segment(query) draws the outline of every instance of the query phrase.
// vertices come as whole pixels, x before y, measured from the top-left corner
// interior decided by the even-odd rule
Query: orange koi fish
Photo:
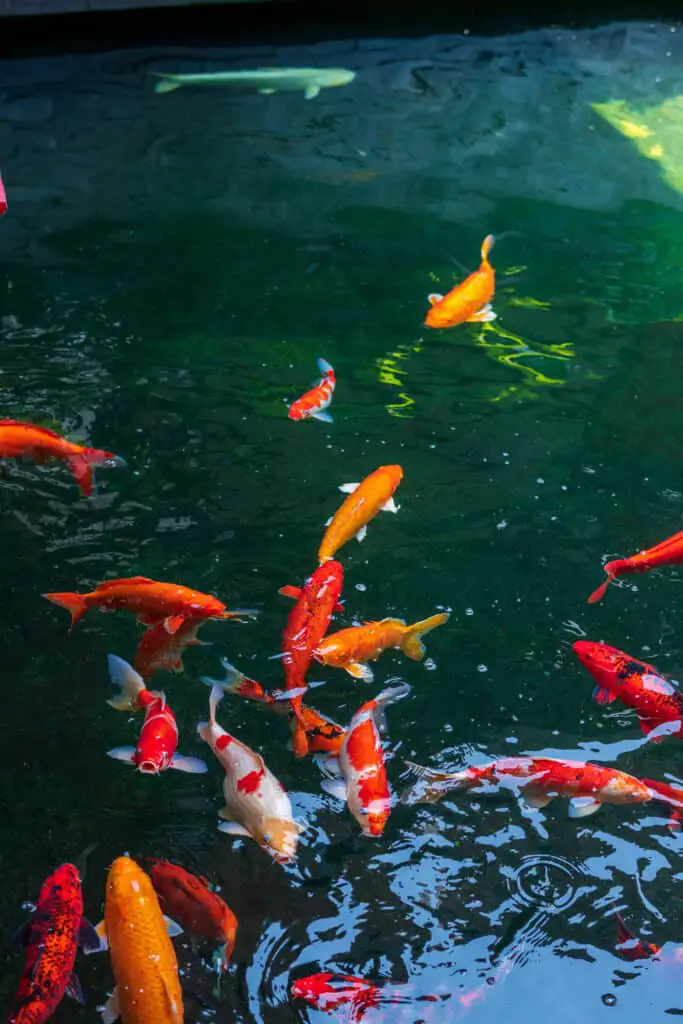
[[[338,561],[328,561],[319,566],[305,582],[302,588],[289,586],[281,588],[280,594],[293,598],[296,602],[288,617],[283,634],[283,663],[286,691],[297,691],[299,695],[290,699],[290,706],[294,715],[292,727],[292,748],[296,757],[303,757],[309,752],[303,715],[301,691],[305,692],[307,672],[313,658],[313,652],[324,636],[334,610],[344,610],[339,601],[343,585],[343,568]]]
[[[608,562],[604,567],[607,577],[604,583],[593,592],[588,599],[588,603],[596,603],[603,598],[610,582],[622,575],[630,573],[647,573],[654,569],[668,565],[678,565],[683,564],[683,530],[652,548],[643,550],[634,556]]]
[[[129,664],[111,653],[108,657],[109,670],[112,682],[120,687],[120,695],[107,701],[109,705],[118,710],[134,711],[140,708],[145,708],[145,719],[136,747],[120,747],[107,751],[109,757],[134,765],[140,773],[157,775],[169,768],[195,774],[206,773],[207,767],[203,760],[178,754],[176,748],[178,737],[178,729],[174,714],[168,705],[164,694],[147,690],[142,679]]]
[[[618,770],[584,762],[534,757],[511,757],[452,773],[434,771],[409,762],[404,762],[419,777],[418,785],[404,792],[401,798],[403,803],[427,803],[436,802],[449,792],[496,786],[516,791],[529,806],[542,809],[558,796],[569,798],[569,817],[582,818],[592,814],[604,804],[627,805],[657,800],[683,809],[683,790],[677,790],[667,784],[645,779],[641,780]],[[422,782],[425,790],[420,791]]]
[[[145,631],[138,645],[134,662],[135,668],[145,682],[149,681],[157,671],[167,671],[177,673],[183,672],[183,651],[190,646],[210,646],[210,643],[199,640],[197,634],[200,627],[206,623],[207,618],[186,618],[174,633],[169,632],[165,619]]]
[[[110,452],[81,446],[68,441],[56,433],[45,428],[14,420],[0,420],[0,458],[16,458],[22,456],[30,458],[39,464],[44,464],[54,458],[65,462],[71,471],[84,497],[92,496],[94,486],[93,468],[98,467],[113,468],[125,466],[124,460]]]
[[[409,996],[409,986],[400,984],[378,985],[359,977],[329,972],[322,972],[297,979],[292,983],[290,991],[293,998],[303,1000],[315,1009],[325,1012],[331,1012],[348,1007],[350,1011],[349,1021],[358,1022],[363,1018],[367,1010],[376,1008],[384,1004],[405,1004],[415,1002],[439,1002],[439,997],[428,995]]]
[[[318,368],[323,377],[307,392],[289,406],[288,417],[296,421],[312,418],[328,423],[333,421],[332,416],[326,411],[331,403],[336,384],[336,379],[334,370],[328,362],[321,358],[318,362]]]
[[[76,867],[68,862],[60,867],[48,877],[42,886],[34,914],[21,931],[18,940],[27,949],[24,969],[12,1009],[6,1024],[44,1024],[53,1014],[65,994],[84,1004],[82,988],[73,969],[78,945],[91,952],[99,948],[99,940],[93,925],[82,916],[82,900],[81,881]]]
[[[386,771],[382,743],[379,730],[384,720],[384,707],[407,696],[411,688],[407,683],[396,687],[385,689],[373,700],[366,702],[353,716],[340,752],[338,763],[342,778],[324,779],[321,784],[324,791],[337,799],[347,802],[349,809],[366,836],[379,837],[383,832],[391,810],[391,796]],[[332,769],[332,761],[327,764]]]
[[[436,293],[427,296],[431,306],[424,322],[429,328],[444,328],[456,326],[465,322],[490,322],[497,318],[490,304],[495,292],[495,273],[487,258],[495,242],[494,235],[487,235],[482,244],[480,268],[444,295]]]
[[[221,686],[213,686],[209,701],[210,721],[198,724],[199,735],[210,747],[225,771],[223,787],[226,804],[218,813],[224,819],[218,826],[220,832],[252,838],[276,860],[282,863],[289,863],[295,858],[300,828],[293,819],[290,800],[284,788],[268,768],[261,756],[223,730],[216,720],[216,709],[222,696]]]
[[[343,668],[355,678],[360,678],[367,682],[372,681],[374,674],[366,662],[377,660],[383,651],[389,648],[401,649],[405,655],[414,660],[422,660],[426,651],[421,640],[422,636],[448,621],[451,613],[440,613],[408,626],[402,619],[388,618],[341,630],[324,638],[312,654],[322,664]]]
[[[618,951],[622,958],[629,961],[633,961],[652,958],[659,954],[661,947],[650,943],[644,943],[631,932],[626,926],[621,915],[615,914],[618,941],[617,946]]]
[[[163,915],[150,878],[131,858],[124,856],[116,859],[110,868],[107,880],[104,919],[97,928],[102,948],[109,948],[116,985],[102,1012],[103,1024],[112,1024],[120,1017],[124,1024],[182,1024],[184,1016],[183,1001],[176,956],[169,935],[181,934],[182,930],[177,924]]]
[[[604,644],[580,640],[574,643],[574,650],[580,660],[598,683],[592,695],[598,704],[607,705],[617,699],[636,711],[642,731],[646,736],[665,723],[672,723],[671,734],[681,736],[683,728],[683,695],[653,667],[617,649]],[[655,736],[653,742],[661,740],[663,736]]]
[[[399,465],[380,466],[360,483],[349,483],[340,486],[340,490],[349,495],[335,514],[329,521],[318,552],[318,561],[323,563],[332,559],[338,550],[354,536],[361,542],[367,534],[367,523],[381,510],[397,513],[398,508],[393,499],[393,495],[402,479],[403,473]]]
[[[176,633],[186,618],[210,618],[225,619],[258,614],[251,611],[226,611],[226,606],[216,598],[173,583],[163,583],[141,576],[129,578],[120,578],[99,583],[94,591],[85,594],[71,593],[53,593],[41,595],[50,601],[68,610],[72,615],[71,629],[89,609],[98,608],[102,611],[124,610],[133,613],[142,624],[151,625],[164,621],[169,634]]]
[[[235,946],[238,921],[234,914],[222,898],[209,888],[209,883],[205,878],[196,876],[178,865],[162,859],[146,858],[144,863],[156,892],[161,909],[171,918],[179,923],[185,931],[202,938],[222,943],[215,960],[222,971],[229,966],[231,956]]]
[[[224,657],[221,662],[226,674],[223,681],[201,676],[200,681],[210,686],[219,685],[224,692],[238,695],[244,699],[265,705],[276,714],[292,716],[288,705],[288,695],[296,691],[277,691],[269,693],[256,681],[246,676]],[[338,755],[346,733],[342,726],[310,707],[301,703],[301,718],[305,729],[309,753]],[[301,692],[305,692],[305,686]]]

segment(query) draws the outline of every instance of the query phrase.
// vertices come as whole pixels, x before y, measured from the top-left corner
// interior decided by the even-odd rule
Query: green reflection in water
[[[539,361],[550,360],[566,363],[576,355],[571,341],[534,347],[531,343],[521,336],[505,329],[497,322],[482,325],[477,332],[476,344],[485,349],[488,355],[498,362],[522,374],[522,383],[508,386],[490,399],[495,402],[511,397],[518,399],[535,397],[535,391],[540,385],[559,386],[565,382],[564,378],[550,376],[536,365]]]
[[[390,415],[400,418],[413,418],[415,401],[404,389],[408,369],[403,364],[408,361],[412,353],[419,353],[422,349],[422,341],[400,345],[393,351],[375,360],[379,371],[378,382],[402,389],[396,393],[396,401],[387,403],[386,408]]]
[[[624,136],[633,141],[637,149],[642,155],[659,163],[663,177],[667,184],[676,191],[683,194],[683,94],[669,98],[661,103],[639,109],[623,100],[592,104],[593,109]]]

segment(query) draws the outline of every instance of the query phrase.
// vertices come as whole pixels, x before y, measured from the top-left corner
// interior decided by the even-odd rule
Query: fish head
[[[291,997],[304,1000],[314,1007],[319,1008],[321,1003],[331,990],[330,982],[335,977],[332,973],[322,972],[297,979],[291,984]]]
[[[359,817],[359,821],[364,835],[375,838],[380,837],[383,833],[387,821],[390,813],[390,800],[380,798],[371,801],[369,805],[361,810]]]
[[[59,895],[63,900],[77,894],[80,899],[81,881],[78,870],[73,864],[65,863],[56,869],[44,882],[39,897],[39,903],[45,899]]]
[[[142,751],[138,748],[135,754],[135,759],[137,770],[142,774],[155,775],[159,775],[162,770],[167,767],[165,755],[162,754],[156,755],[152,753]]]
[[[606,644],[588,641],[580,640],[574,643],[573,648],[576,655],[584,666],[603,687],[609,690],[624,682],[638,670],[642,671],[647,668],[643,663],[639,663],[621,651]]]
[[[453,313],[444,307],[443,301],[439,301],[430,306],[424,321],[424,325],[434,329],[443,329],[454,325],[459,321],[453,319]]]
[[[289,863],[295,858],[299,835],[299,828],[293,820],[284,818],[264,818],[258,829],[258,837],[262,845],[267,848],[276,861],[284,864]]]

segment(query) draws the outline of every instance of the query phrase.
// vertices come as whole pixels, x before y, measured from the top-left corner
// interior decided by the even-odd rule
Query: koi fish
[[[557,796],[569,798],[569,817],[582,818],[592,814],[604,804],[626,805],[658,800],[677,807],[683,807],[683,790],[677,790],[667,784],[636,778],[618,770],[585,762],[533,757],[511,757],[452,773],[435,771],[406,761],[407,766],[425,785],[425,790],[415,797],[417,786],[403,792],[401,799],[404,803],[434,803],[449,792],[499,786],[517,791],[526,804],[534,808],[544,808]]]
[[[320,663],[345,669],[350,675],[368,682],[373,680],[373,672],[366,662],[377,660],[383,651],[389,648],[401,649],[405,655],[414,660],[422,660],[426,651],[421,640],[422,636],[448,621],[451,613],[440,613],[410,625],[400,619],[386,618],[382,620],[344,629],[325,637],[312,654]]]
[[[386,771],[380,729],[384,727],[386,706],[403,698],[410,692],[411,687],[405,683],[395,687],[385,689],[374,699],[363,704],[352,718],[339,755],[338,766],[342,777],[325,779],[321,783],[323,790],[337,799],[347,802],[352,815],[360,825],[364,835],[378,837],[383,833],[391,809],[391,796]],[[331,760],[327,766],[333,771],[335,766]]]
[[[363,1018],[367,1010],[376,1008],[383,1004],[405,1004],[415,1002],[438,1002],[440,997],[429,995],[410,996],[406,993],[409,986],[398,983],[380,986],[356,976],[327,972],[322,972],[297,979],[292,984],[290,990],[292,998],[303,1000],[315,1009],[325,1012],[335,1011],[343,1007],[349,1007],[349,1015],[346,1019],[350,1022],[358,1022]]]
[[[633,573],[647,573],[654,569],[668,565],[678,565],[683,564],[683,530],[651,548],[643,550],[636,554],[625,559],[614,560],[607,563],[604,568],[607,575],[605,582],[592,593],[588,599],[588,603],[597,603],[603,598],[610,582],[624,574]]]
[[[300,690],[306,686],[306,674],[313,658],[313,653],[327,631],[334,610],[344,610],[339,601],[343,585],[343,566],[337,561],[328,561],[316,568],[301,588],[289,586],[279,589],[281,595],[293,598],[296,602],[288,617],[283,634],[283,663],[286,690]],[[292,728],[292,748],[296,757],[304,757],[308,752],[306,728],[302,712],[302,698],[300,694],[289,701],[294,717]]]
[[[0,176],[0,217],[6,213],[8,206],[4,187],[1,175]]]
[[[210,889],[208,881],[191,873],[178,865],[162,859],[146,858],[144,863],[158,898],[161,909],[172,919],[178,922],[185,931],[196,936],[222,943],[215,960],[223,971],[228,967],[235,946],[238,921],[234,914],[223,899],[215,892]]]
[[[145,708],[145,718],[136,747],[120,747],[107,751],[109,757],[134,765],[142,774],[158,774],[170,768],[194,774],[205,773],[208,769],[202,760],[176,753],[178,729],[174,714],[167,704],[165,694],[147,690],[141,677],[127,662],[111,653],[108,657],[109,672],[113,683],[120,687],[120,694],[106,702],[117,710],[135,711],[140,708]]]
[[[55,458],[67,464],[84,497],[92,496],[94,488],[94,478],[93,471],[95,467],[115,468],[125,466],[124,460],[111,452],[81,446],[70,442],[56,433],[45,428],[14,420],[0,420],[0,458],[15,458],[23,456],[31,459],[39,464],[44,464]]]
[[[403,473],[399,465],[380,466],[360,483],[350,483],[341,485],[339,489],[349,495],[335,514],[329,521],[318,552],[318,561],[323,563],[332,559],[340,548],[354,536],[361,542],[366,536],[368,523],[381,510],[397,513],[399,509],[393,499],[393,495],[402,479]]]
[[[494,235],[487,235],[482,244],[480,267],[445,295],[434,293],[427,296],[431,307],[426,315],[425,326],[432,328],[443,328],[452,327],[467,322],[492,322],[497,316],[490,305],[495,292],[495,273],[488,259],[489,254],[495,242]]]
[[[267,95],[282,91],[303,91],[306,99],[312,99],[318,96],[322,88],[340,87],[353,82],[356,72],[342,68],[261,68],[256,70],[230,71],[206,73],[174,74],[153,72],[161,81],[156,83],[155,92],[163,94],[173,91],[185,85],[210,86],[214,85],[225,86],[251,87],[257,89],[260,94]]]
[[[163,915],[150,878],[130,857],[122,856],[113,861],[107,878],[104,920],[96,927],[101,941],[100,948],[109,948],[116,985],[102,1012],[102,1024],[112,1024],[120,1017],[124,1024],[183,1024],[184,1012],[176,955],[169,937],[180,934],[182,930],[178,924]]]
[[[86,951],[92,951],[99,948],[99,939],[92,924],[83,917],[81,881],[76,866],[67,863],[62,865],[47,878],[41,889],[35,913],[18,934],[18,941],[27,949],[24,969],[7,1024],[44,1024],[53,1014],[65,994],[83,1005],[84,999],[80,983],[73,969],[78,945]]]
[[[224,819],[218,826],[218,830],[235,836],[246,836],[252,838],[278,862],[287,863],[294,859],[301,827],[294,822],[290,801],[285,789],[266,766],[262,757],[222,729],[216,720],[216,709],[222,697],[221,686],[213,686],[209,699],[210,721],[198,724],[198,733],[210,747],[225,771],[223,788],[226,804],[218,813]]]
[[[209,686],[219,685],[224,692],[236,694],[244,699],[263,704],[279,715],[289,715],[288,698],[297,691],[289,691],[270,693],[264,689],[260,683],[246,676],[224,657],[221,662],[226,674],[223,681],[201,676],[200,681]],[[343,727],[314,709],[301,703],[301,718],[305,729],[309,753],[338,755],[346,733]],[[305,692],[307,688],[303,686],[301,693]]]
[[[145,631],[139,643],[135,656],[135,668],[145,682],[149,681],[157,671],[165,670],[176,673],[183,672],[183,651],[190,646],[210,646],[210,643],[199,640],[197,634],[200,627],[207,622],[206,618],[186,618],[174,633],[168,631],[167,620],[163,620]]]
[[[72,615],[71,629],[89,609],[98,608],[102,611],[126,610],[135,615],[139,622],[149,626],[164,621],[169,634],[175,634],[187,618],[211,618],[224,619],[255,615],[254,611],[226,611],[226,606],[216,598],[173,583],[163,583],[141,576],[104,581],[98,584],[94,591],[84,594],[67,592],[43,594],[46,599],[68,610]]]
[[[332,416],[326,411],[331,403],[336,384],[336,379],[334,370],[328,362],[321,358],[318,362],[318,368],[323,377],[307,392],[289,406],[288,417],[293,420],[297,421],[309,418],[313,418],[328,423],[333,421]]]
[[[628,961],[653,958],[659,954],[661,947],[650,943],[644,943],[627,928],[620,914],[615,914],[618,941],[617,949],[622,958]]]
[[[579,640],[572,646],[579,659],[592,675],[598,684],[593,693],[593,698],[598,704],[607,705],[618,699],[636,711],[642,731],[646,736],[664,723],[678,724],[675,732],[680,736],[683,723],[683,695],[653,667],[605,644]],[[655,743],[661,740],[660,736],[652,738]]]

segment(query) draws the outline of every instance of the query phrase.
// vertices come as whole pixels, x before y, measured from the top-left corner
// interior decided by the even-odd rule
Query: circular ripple
[[[548,912],[564,911],[575,902],[579,894],[579,881],[583,872],[572,863],[557,856],[540,854],[528,856],[523,859],[512,880],[513,892],[514,897],[526,906],[543,909]]]

